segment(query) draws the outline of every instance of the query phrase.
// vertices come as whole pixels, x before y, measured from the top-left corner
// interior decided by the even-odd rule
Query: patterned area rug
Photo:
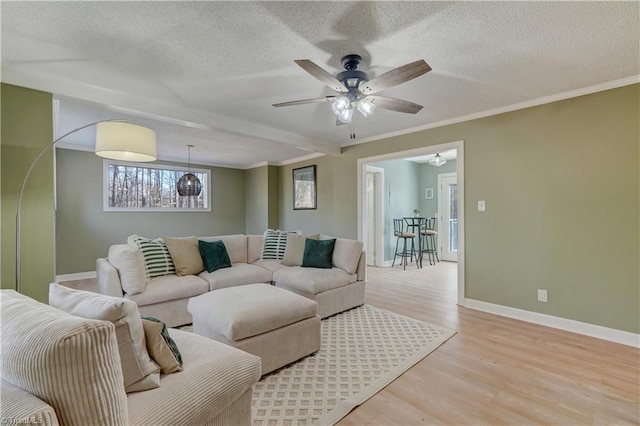
[[[333,425],[355,408],[371,397],[450,338],[455,332],[367,305],[333,316],[322,321],[321,351],[263,377],[254,387],[252,406],[254,425]]]

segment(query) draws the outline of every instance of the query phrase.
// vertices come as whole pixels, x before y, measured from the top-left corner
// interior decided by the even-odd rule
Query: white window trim
[[[198,212],[211,212],[211,170],[191,167],[190,169],[186,167],[157,163],[148,164],[136,162],[129,162],[103,159],[103,212],[155,212],[168,213],[189,212],[193,213]],[[155,169],[167,169],[188,172],[188,171],[202,173],[206,175],[206,181],[203,186],[207,203],[207,208],[186,208],[154,207],[109,207],[109,197],[107,185],[108,179],[108,167],[110,164],[123,166],[140,167]]]

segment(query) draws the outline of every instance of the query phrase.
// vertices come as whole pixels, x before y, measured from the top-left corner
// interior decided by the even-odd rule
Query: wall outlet
[[[548,302],[548,297],[547,290],[543,289],[538,289],[537,292],[538,295],[537,300],[540,302]]]
[[[478,211],[482,212],[486,210],[486,204],[484,200],[479,200],[477,204],[478,204]]]

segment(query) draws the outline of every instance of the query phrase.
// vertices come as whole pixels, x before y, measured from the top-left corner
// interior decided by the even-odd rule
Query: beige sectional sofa
[[[196,275],[181,276],[170,275],[149,280],[140,275],[142,257],[126,243],[110,247],[108,258],[98,258],[96,266],[99,291],[104,294],[127,298],[137,303],[141,313],[161,319],[170,327],[192,323],[192,318],[187,308],[188,299],[221,288],[257,283],[270,283],[317,301],[319,305],[318,314],[323,318],[365,303],[366,260],[361,241],[337,238],[333,253],[333,267],[328,269],[285,265],[279,260],[262,260],[264,235],[230,235],[198,238],[205,241],[223,240],[233,266],[210,272],[204,271]],[[327,236],[319,236],[320,240],[332,238]],[[127,291],[132,288],[138,291]]]
[[[124,367],[121,335],[122,325],[105,320],[83,318],[41,303],[11,290],[1,290],[0,294],[1,358],[2,376],[0,394],[0,424],[59,425],[164,425],[187,424],[210,425],[251,425],[251,403],[252,387],[259,379],[261,372],[260,358],[224,344],[192,333],[171,329],[170,334],[182,355],[183,371],[159,375],[159,386],[153,389],[127,393],[125,385],[127,374]],[[140,316],[134,306],[133,314]]]

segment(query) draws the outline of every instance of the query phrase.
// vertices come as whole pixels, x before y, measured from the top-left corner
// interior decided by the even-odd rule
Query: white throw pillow
[[[355,240],[337,238],[335,244],[333,254],[333,265],[339,268],[350,274],[354,274],[356,272],[361,253],[363,249],[363,242]]]
[[[136,303],[130,300],[86,291],[78,290],[52,283],[49,289],[49,304],[70,314],[86,318],[108,321],[114,323],[116,333],[126,392],[140,391],[159,387],[159,367],[153,362],[148,354],[142,321]]]
[[[139,249],[123,244],[110,246],[108,254],[108,260],[118,271],[122,287],[125,293],[129,295],[133,295],[141,293],[145,291],[148,281],[145,268],[145,264],[143,256]]]

